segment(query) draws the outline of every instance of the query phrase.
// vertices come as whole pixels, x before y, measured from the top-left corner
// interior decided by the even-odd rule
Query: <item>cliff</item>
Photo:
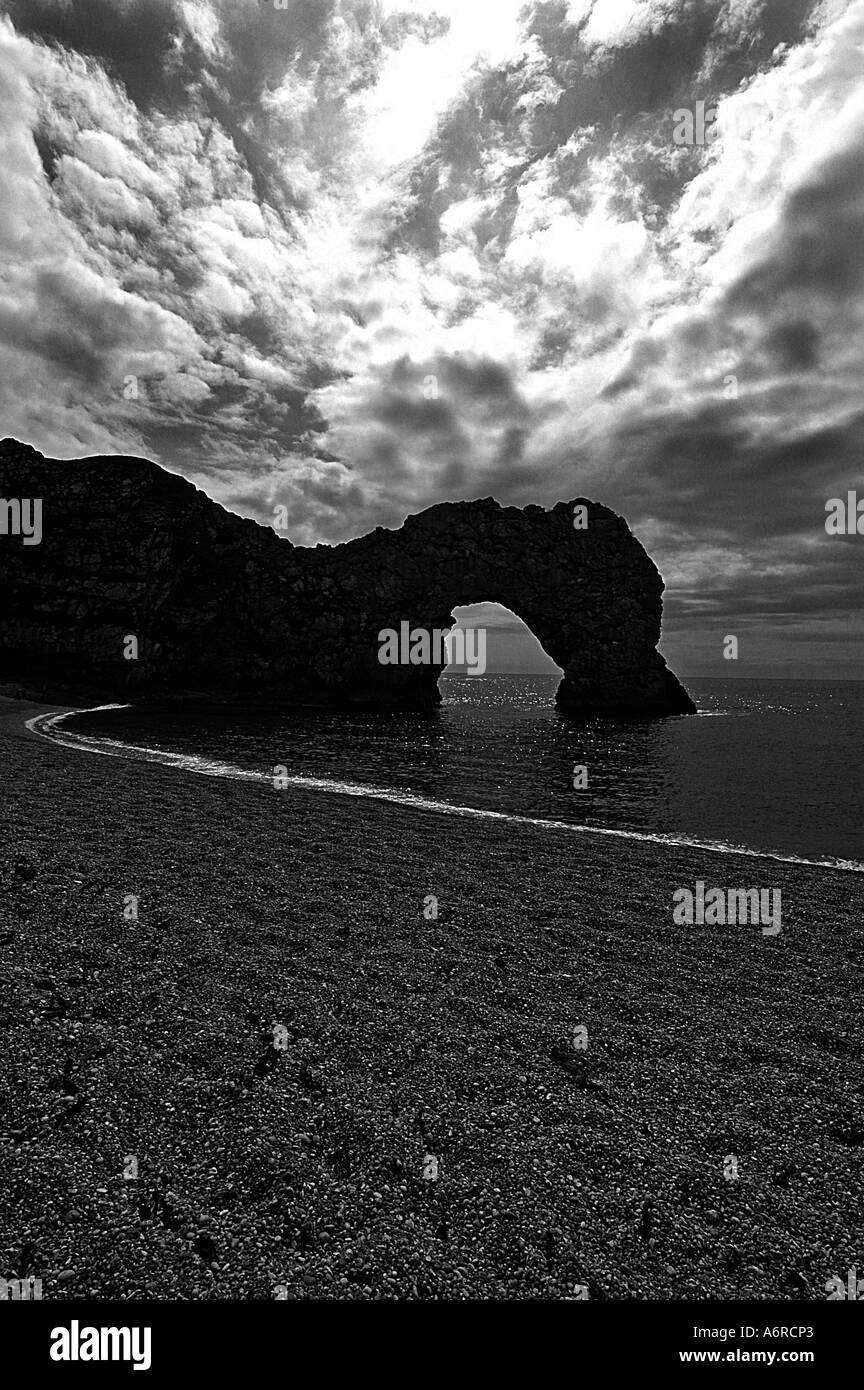
[[[504,508],[491,499],[435,505],[391,531],[381,529],[340,546],[297,547],[268,528],[230,513],[184,479],[144,459],[115,456],[57,462],[12,439],[0,442],[0,679],[44,698],[178,699],[428,708],[439,702],[439,665],[382,665],[378,659],[380,629],[451,627],[453,606],[484,600],[500,602],[521,617],[565,673],[556,694],[560,708],[581,714],[650,716],[693,712],[696,707],[656,649],[660,634],[663,584],[659,572],[621,517],[586,498],[542,507]],[[41,500],[41,540],[27,545],[15,530],[11,500]],[[574,529],[573,508],[583,504],[587,526]],[[129,636],[137,638],[137,660],[125,659]]]

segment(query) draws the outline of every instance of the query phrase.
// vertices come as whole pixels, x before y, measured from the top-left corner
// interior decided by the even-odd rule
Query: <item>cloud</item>
[[[226,504],[269,523],[276,503],[289,505],[292,537],[302,543],[345,539],[444,499],[493,494],[506,504],[549,503],[584,492],[623,511],[667,575],[667,631],[697,645],[699,619],[760,623],[807,635],[851,610],[853,546],[824,537],[824,502],[859,478],[864,190],[864,109],[856,56],[864,40],[863,0],[537,0],[445,0],[433,5],[362,0],[299,0],[284,11],[258,0],[7,0],[0,16],[0,163],[7,195],[0,207],[0,403],[7,432],[63,457],[98,451],[146,453],[185,473]],[[699,148],[674,143],[674,111],[700,102],[717,109],[716,140]]]

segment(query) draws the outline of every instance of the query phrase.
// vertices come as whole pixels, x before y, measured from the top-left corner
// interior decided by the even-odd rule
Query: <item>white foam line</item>
[[[514,813],[456,805],[382,787],[301,776],[288,776],[279,779],[288,786],[386,802],[437,813],[484,819],[582,834],[688,848],[845,872],[864,873],[864,864],[850,860],[816,860],[735,846],[724,842],[698,840],[687,836],[608,828],[525,816]],[[130,708],[123,704],[107,704],[84,710],[73,709],[56,714],[40,714],[26,722],[26,728],[60,746],[101,755],[126,758],[138,754],[136,759],[202,775],[273,784],[273,776],[194,755],[177,753],[82,735],[59,727],[69,716]]]

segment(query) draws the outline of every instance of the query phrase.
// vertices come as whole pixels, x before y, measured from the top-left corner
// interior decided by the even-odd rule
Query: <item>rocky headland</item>
[[[440,665],[381,665],[378,633],[407,621],[420,630],[451,628],[454,606],[493,600],[518,613],[564,673],[556,695],[559,708],[581,715],[652,716],[694,712],[694,703],[659,654],[663,582],[654,564],[620,515],[584,497],[552,506],[502,507],[493,498],[437,505],[407,519],[398,530],[381,529],[341,545],[300,547],[271,529],[224,509],[186,480],[143,458],[101,457],[56,462],[13,439],[0,442],[0,500],[40,501],[39,542],[14,533],[14,510],[1,509],[0,567],[4,598],[0,615],[0,675],[6,689],[43,698],[166,699],[423,708],[438,705]]]

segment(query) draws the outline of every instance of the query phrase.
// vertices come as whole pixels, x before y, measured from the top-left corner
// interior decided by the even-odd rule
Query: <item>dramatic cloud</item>
[[[3,428],[60,457],[114,451],[156,456],[231,507],[268,523],[284,503],[297,541],[342,540],[443,499],[496,495],[503,503],[548,503],[583,492],[624,512],[668,579],[664,651],[684,670],[722,668],[722,636],[737,632],[747,657],[764,668],[849,672],[860,660],[860,539],[825,535],[825,501],[862,485],[860,380],[864,366],[864,94],[860,81],[864,0],[537,0],[442,0],[428,5],[364,0],[127,0],[0,0],[0,162],[6,195],[0,210],[0,404]]]

